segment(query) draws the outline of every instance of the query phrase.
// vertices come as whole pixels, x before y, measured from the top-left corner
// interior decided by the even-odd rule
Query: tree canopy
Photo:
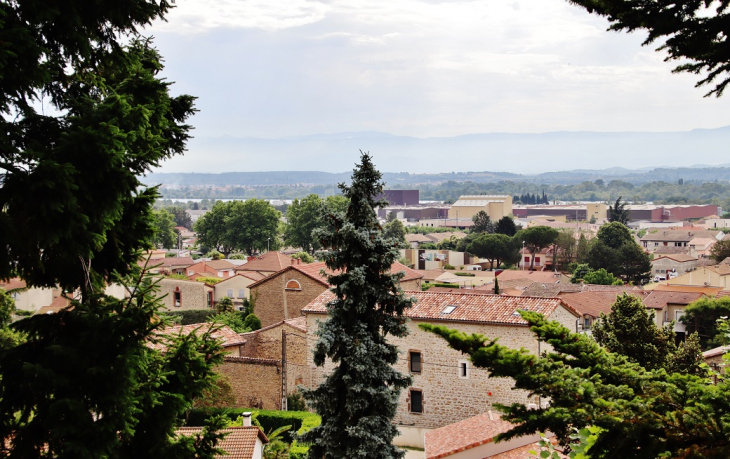
[[[493,269],[498,269],[502,263],[516,263],[520,260],[519,250],[513,239],[503,234],[494,234],[482,233],[473,240],[467,247],[467,252],[472,254],[480,258],[486,259],[490,262]]]
[[[158,247],[169,249],[175,248],[177,245],[178,234],[175,229],[175,223],[173,215],[165,209],[158,210],[154,210],[153,215],[154,233],[153,244]]]
[[[385,206],[385,201],[374,201],[373,197],[382,194],[381,174],[375,169],[369,154],[362,154],[360,162],[353,173],[351,186],[340,184],[340,189],[350,202],[346,212],[333,211],[324,216],[327,226],[315,233],[325,250],[321,256],[329,269],[339,273],[328,277],[336,298],[327,305],[329,320],[320,323],[317,342],[314,346],[314,363],[321,367],[328,358],[336,365],[322,385],[304,394],[310,405],[322,418],[322,424],[303,435],[303,441],[310,442],[309,457],[315,459],[364,458],[402,458],[405,452],[391,443],[398,432],[392,421],[396,411],[399,392],[410,383],[410,379],[393,368],[399,357],[399,350],[387,341],[387,335],[404,336],[407,332],[404,316],[405,309],[411,306],[413,300],[405,296],[398,284],[404,273],[390,274],[390,267],[398,257],[398,243],[384,236],[375,212],[376,207]]]
[[[250,199],[243,202],[239,201],[217,202],[210,211],[197,220],[195,226],[199,242],[203,246],[207,248],[214,248],[220,252],[226,257],[234,250],[243,251],[250,255],[269,249],[276,249],[279,245],[278,234],[280,213],[271,206],[267,201],[259,199]]]
[[[651,270],[651,261],[649,255],[636,243],[627,227],[619,222],[611,222],[600,227],[596,240],[592,245],[586,257],[591,270],[603,269],[626,282],[642,283],[650,278]]]
[[[494,225],[491,221],[489,215],[485,211],[481,210],[472,217],[473,224],[470,229],[472,233],[494,233],[495,231]]]
[[[515,224],[514,219],[509,216],[505,216],[498,220],[494,228],[496,233],[504,234],[508,236],[514,236],[519,229],[521,229],[521,226]]]
[[[533,270],[534,264],[535,254],[544,248],[549,247],[555,241],[558,236],[558,230],[545,226],[533,226],[519,231],[514,237],[518,243],[524,242],[525,247],[531,254],[530,268],[528,269]]]
[[[590,12],[606,17],[611,23],[610,30],[624,30],[630,32],[643,29],[649,33],[644,46],[659,40],[663,43],[658,49],[668,52],[665,60],[682,61],[673,71],[705,75],[697,82],[696,87],[713,84],[714,88],[709,91],[706,96],[714,95],[720,97],[730,80],[730,51],[727,46],[727,37],[725,32],[729,21],[728,8],[730,4],[726,1],[714,2],[707,0],[664,2],[637,0],[568,0],[572,3],[584,7]]]
[[[613,206],[609,205],[607,213],[608,218],[609,222],[617,222],[627,226],[629,219],[629,210],[625,208],[627,204],[625,201],[621,203],[621,196],[615,202]]]
[[[284,235],[285,244],[292,247],[300,247],[304,251],[312,255],[319,247],[317,240],[312,234],[314,230],[321,227],[323,223],[322,216],[324,212],[324,200],[315,194],[311,194],[301,200],[295,199],[289,207],[286,214],[287,220],[287,224]]]

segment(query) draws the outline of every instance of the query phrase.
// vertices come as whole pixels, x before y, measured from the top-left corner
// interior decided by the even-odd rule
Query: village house
[[[422,234],[415,233],[413,234],[406,234],[405,237],[406,241],[412,249],[417,249],[423,244],[429,243],[433,243],[433,240]]]
[[[150,272],[165,274],[169,275],[172,274],[186,275],[186,268],[194,264],[196,262],[190,257],[169,257],[158,259],[150,260],[148,264],[150,268]]]
[[[208,260],[206,261],[199,261],[186,267],[185,271],[181,273],[189,277],[196,275],[200,276],[226,278],[230,277],[234,275],[236,266],[227,260]]]
[[[650,252],[659,247],[673,246],[674,247],[688,247],[693,239],[698,238],[712,238],[719,241],[718,234],[721,238],[723,233],[719,231],[701,230],[694,230],[690,231],[682,229],[683,230],[662,230],[654,232],[648,232],[640,239],[641,245]]]
[[[274,251],[271,251],[259,256],[249,256],[246,263],[235,268],[235,272],[255,272],[265,276],[275,273],[296,262],[294,259],[282,253]]]
[[[216,304],[224,298],[230,298],[235,306],[241,307],[244,299],[250,298],[250,292],[249,287],[259,279],[253,279],[254,276],[259,277],[257,273],[244,271],[227,278],[224,280],[213,285],[215,295],[214,300]]]
[[[298,259],[297,262],[249,286],[252,295],[256,296],[255,314],[259,317],[263,326],[265,326],[302,315],[302,308],[330,287],[327,281],[326,275],[322,276],[321,271],[331,274],[324,262],[305,264],[300,264]],[[400,285],[404,290],[420,290],[422,275],[416,271],[396,262],[391,266],[391,272],[405,272],[405,277],[401,280]]]
[[[218,432],[224,435],[222,439],[218,441],[217,447],[224,452],[222,454],[214,456],[218,459],[263,459],[263,454],[264,446],[268,444],[269,440],[259,427],[251,425],[251,413],[244,413],[243,419],[244,425],[240,426],[227,427],[219,430]],[[176,435],[194,437],[202,433],[204,427],[181,427],[176,430]]]
[[[496,442],[495,437],[510,430],[516,426],[501,418],[500,414],[491,410],[476,416],[436,429],[425,432],[425,459],[525,459],[531,457],[529,451],[539,451],[537,444],[541,439],[539,434],[518,437],[507,441]]]
[[[199,282],[188,280],[168,278],[161,278],[158,285],[160,289],[159,296],[163,304],[163,308],[169,310],[174,310],[206,309],[214,307],[214,286]]]
[[[10,293],[15,302],[16,309],[26,311],[34,312],[40,308],[51,304],[54,298],[54,290],[49,288],[34,287],[28,288],[26,282],[18,278],[13,278],[4,282],[0,282],[0,288],[6,291],[18,290]]]
[[[576,331],[578,314],[558,298],[536,298],[456,293],[417,292],[407,292],[416,298],[415,306],[406,310],[408,335],[402,338],[389,337],[389,341],[397,346],[402,355],[395,367],[400,371],[413,376],[412,386],[401,393],[395,421],[401,431],[403,444],[413,444],[421,441],[424,429],[438,428],[488,411],[495,403],[510,404],[514,402],[539,405],[541,401],[523,391],[512,390],[513,380],[505,378],[490,378],[487,371],[475,367],[465,355],[449,347],[446,341],[434,334],[421,330],[418,325],[424,323],[443,325],[467,333],[479,333],[491,339],[498,338],[501,344],[514,349],[524,348],[529,352],[537,354],[549,348],[545,343],[539,343],[518,312],[524,310],[539,312],[551,320],[556,320],[572,331]],[[308,342],[316,342],[317,322],[327,320],[326,304],[334,298],[333,292],[325,291],[302,310],[306,314]],[[333,367],[330,361],[323,367],[315,367],[311,351],[307,356],[312,373],[310,387],[316,387]]]
[[[212,329],[211,336],[218,341],[223,349],[226,356],[241,357],[243,347],[246,343],[246,339],[227,326],[220,326],[209,323],[199,323],[201,324],[177,325],[164,328],[154,333],[159,338],[154,342],[150,343],[148,347],[161,351],[167,350],[167,345],[161,337],[171,337],[187,335],[194,332],[198,337]]]
[[[667,278],[671,276],[676,276],[681,275],[696,268],[698,263],[698,258],[687,254],[666,254],[657,256],[656,253],[651,262],[653,275]]]
[[[575,292],[568,292],[560,293],[559,296],[565,303],[580,314],[579,331],[589,333],[594,324],[603,314],[607,315],[611,313],[611,309],[616,300],[618,295],[625,293],[638,297],[643,301],[649,292],[641,291],[631,291],[625,292],[612,289],[606,289],[604,290],[599,290]]]
[[[668,325],[675,320],[674,329],[680,339],[684,338],[686,326],[680,320],[685,313],[687,306],[705,296],[702,292],[686,292],[672,291],[652,290],[643,301],[647,308],[652,309],[655,313],[656,323],[657,327],[662,327]]]
[[[700,266],[693,270],[675,278],[666,280],[668,285],[718,287],[724,289],[730,289],[730,265],[722,263],[714,266]]]

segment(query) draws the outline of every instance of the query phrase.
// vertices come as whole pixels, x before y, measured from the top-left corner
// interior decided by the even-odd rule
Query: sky
[[[606,31],[609,22],[563,0],[396,0],[178,0],[165,21],[156,23],[142,32],[153,37],[166,62],[165,77],[175,82],[172,92],[196,95],[198,112],[191,120],[196,138],[235,137],[275,138],[327,133],[374,131],[421,138],[483,133],[537,133],[557,131],[681,131],[730,125],[730,98],[703,98],[706,88],[694,88],[697,76],[670,73],[677,63],[663,62],[664,54],[655,51],[656,45],[642,46],[644,31],[631,34]],[[174,159],[162,170],[179,171],[202,166],[204,152],[195,150],[194,141],[185,161]],[[206,172],[221,167],[208,164]]]

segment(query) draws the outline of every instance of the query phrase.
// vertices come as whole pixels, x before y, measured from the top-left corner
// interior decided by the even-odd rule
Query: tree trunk
[[[529,270],[532,271],[534,267],[535,253],[532,251],[530,251],[531,256],[530,265],[530,266]]]

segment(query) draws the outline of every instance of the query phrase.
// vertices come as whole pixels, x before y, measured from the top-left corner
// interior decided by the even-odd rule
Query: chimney
[[[243,427],[250,427],[252,426],[251,419],[252,413],[250,412],[244,412],[243,414],[242,412],[243,422]]]
[[[297,259],[297,264],[298,266],[301,262],[301,259]]]
[[[292,258],[291,260],[291,264],[292,266],[295,265],[295,260],[297,259]]]

